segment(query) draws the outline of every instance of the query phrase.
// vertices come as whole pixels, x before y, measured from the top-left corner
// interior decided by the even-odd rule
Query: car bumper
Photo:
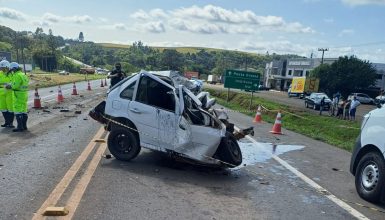
[[[355,175],[355,171],[358,163],[358,161],[356,161],[356,160],[361,148],[362,148],[361,141],[361,135],[359,135],[356,140],[355,144],[351,158],[350,168],[350,172],[354,175]]]

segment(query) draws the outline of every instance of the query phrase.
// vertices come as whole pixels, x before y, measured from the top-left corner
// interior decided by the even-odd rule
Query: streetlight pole
[[[322,51],[321,66],[323,64],[324,56],[324,52],[329,50],[327,49],[329,48],[318,48],[318,51]]]

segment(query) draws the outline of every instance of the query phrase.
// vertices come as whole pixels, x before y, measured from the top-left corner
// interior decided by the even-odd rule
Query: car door
[[[157,150],[159,149],[158,134],[158,110],[156,106],[150,104],[153,98],[150,93],[151,89],[151,85],[153,85],[153,80],[146,74],[142,73],[139,79],[139,82],[136,88],[135,96],[134,100],[130,102],[128,106],[128,110],[130,115],[130,119],[134,122],[139,132],[140,142],[141,145],[148,148]]]
[[[184,110],[179,121],[179,126],[177,127],[178,139],[177,145],[175,150],[180,153],[183,153],[195,159],[200,160],[205,160],[213,155],[217,149],[221,140],[224,135],[225,129],[222,129],[220,125],[216,126],[213,126],[213,122],[209,114],[204,112],[199,109],[200,102],[195,95],[185,88],[183,88],[183,91],[179,94],[183,94],[184,104]],[[190,117],[194,117],[199,114],[195,120]],[[195,116],[191,114],[196,114]]]

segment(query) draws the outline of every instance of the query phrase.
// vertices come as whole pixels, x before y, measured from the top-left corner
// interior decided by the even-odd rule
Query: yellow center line
[[[101,144],[82,177],[76,186],[69,199],[66,206],[65,207],[69,210],[69,214],[66,216],[60,217],[57,219],[72,219],[76,211],[76,210],[80,203],[81,198],[82,198],[87,187],[102,157],[99,155],[102,155],[108,146],[104,143],[105,144]]]
[[[84,150],[71,167],[64,176],[51,193],[42,205],[34,215],[32,219],[33,220],[39,220],[44,219],[46,218],[42,215],[47,207],[56,205],[57,202],[60,198],[79,170],[82,165],[89,155],[93,149],[98,143],[91,141]],[[93,138],[94,139],[98,139],[102,136],[104,132],[104,128],[102,127],[101,127]]]

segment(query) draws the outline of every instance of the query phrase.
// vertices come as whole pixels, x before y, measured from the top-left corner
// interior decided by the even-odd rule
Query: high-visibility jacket
[[[14,99],[13,104],[15,114],[16,113],[26,113],[28,110],[28,104],[27,106],[28,98],[28,94],[29,88],[28,90],[29,79],[27,75],[22,72],[23,71],[17,70],[19,71],[14,72],[12,78],[12,82],[11,86],[14,93]]]
[[[9,89],[4,88],[7,84],[11,84],[12,78],[12,73],[8,73],[2,72],[0,70],[0,111],[8,111],[13,112],[13,97],[14,95],[13,90]]]
[[[0,71],[0,111],[6,111],[6,107],[5,94],[5,87],[6,79],[5,75],[3,71]]]

